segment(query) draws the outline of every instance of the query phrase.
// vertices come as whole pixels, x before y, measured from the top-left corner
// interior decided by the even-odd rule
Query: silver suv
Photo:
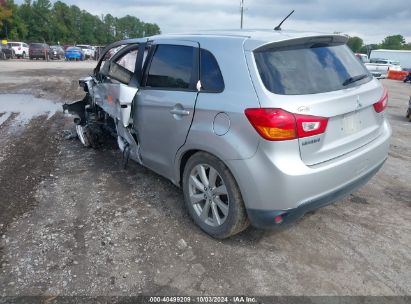
[[[391,130],[384,111],[387,105],[387,92],[348,48],[345,36],[281,31],[252,31],[222,32],[200,34],[166,35],[121,41],[108,46],[96,67],[93,76],[79,80],[87,93],[83,100],[64,105],[64,109],[74,114],[78,136],[85,146],[98,146],[101,134],[107,131],[116,136],[125,162],[130,158],[164,176],[183,189],[186,207],[196,224],[213,237],[226,238],[243,230],[250,224],[262,228],[275,226],[293,221],[309,211],[329,204],[347,195],[366,182],[380,169],[387,157]]]

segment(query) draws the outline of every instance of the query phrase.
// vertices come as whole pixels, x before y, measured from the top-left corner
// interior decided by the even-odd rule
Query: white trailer
[[[375,58],[381,58],[388,59],[393,61],[397,61],[400,63],[401,67],[407,69],[411,69],[411,51],[401,50],[391,50],[380,49],[376,50],[372,50],[370,55],[370,59]]]

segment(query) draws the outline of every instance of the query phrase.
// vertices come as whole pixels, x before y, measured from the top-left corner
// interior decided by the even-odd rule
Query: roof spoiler
[[[333,35],[325,35],[313,36],[298,38],[284,40],[272,42],[267,43],[259,46],[252,51],[259,52],[275,48],[291,47],[295,46],[304,45],[326,44],[331,45],[339,45],[344,44],[348,41],[348,37],[345,36],[332,34]]]

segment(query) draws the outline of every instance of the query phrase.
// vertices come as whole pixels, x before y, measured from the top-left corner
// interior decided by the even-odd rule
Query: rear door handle
[[[174,115],[188,116],[190,113],[189,111],[182,109],[174,109],[170,110],[170,113]]]

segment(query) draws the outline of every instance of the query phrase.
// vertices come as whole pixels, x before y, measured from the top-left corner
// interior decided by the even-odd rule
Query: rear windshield
[[[315,44],[310,46],[296,46],[285,48],[274,48],[262,51],[258,51],[254,52],[255,57],[259,73],[266,88],[273,93],[283,95],[297,95],[321,93],[340,90],[344,88],[360,85],[369,81],[373,78],[368,71],[349,49],[346,45],[336,45],[332,46],[324,44]],[[346,82],[349,78],[358,76],[364,75],[362,79],[354,82]]]
[[[31,46],[29,47],[34,48],[42,48],[45,46],[43,44],[35,43],[29,45]]]

